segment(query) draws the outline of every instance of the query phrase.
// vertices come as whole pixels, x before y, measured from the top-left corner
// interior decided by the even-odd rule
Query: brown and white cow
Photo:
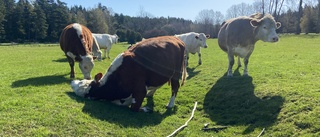
[[[83,74],[85,79],[91,79],[91,71],[94,65],[93,59],[97,58],[92,55],[92,51],[96,55],[101,59],[101,52],[98,44],[95,39],[94,39],[90,30],[86,27],[82,25],[77,23],[73,23],[65,27],[62,32],[60,38],[60,46],[63,51],[67,57],[71,70],[70,74],[70,78],[74,78],[75,77],[74,66],[75,61],[79,61],[79,66]]]
[[[95,99],[103,99],[111,101],[119,105],[131,105],[131,109],[134,111],[139,111],[143,101],[146,96],[153,96],[155,90],[159,88],[167,82],[171,84],[172,93],[170,101],[167,106],[168,108],[172,108],[180,86],[179,79],[182,78],[182,86],[187,76],[186,68],[184,61],[185,45],[181,40],[173,36],[163,36],[161,37],[157,37],[144,40],[133,46],[116,57],[104,76],[102,78],[102,74],[98,74],[95,76],[95,80],[75,80],[71,82],[71,86],[75,93],[80,96]],[[148,94],[147,93],[148,90],[152,90]]]
[[[273,17],[269,14],[263,15],[258,13],[249,17],[245,16],[231,19],[228,20],[223,23],[218,34],[218,43],[220,47],[223,51],[227,52],[229,61],[227,76],[232,76],[232,67],[234,63],[234,56],[238,56],[238,65],[241,66],[240,57],[244,59],[244,71],[243,75],[248,75],[247,67],[249,58],[253,51],[255,43],[259,40],[266,42],[278,42],[279,38],[276,32],[276,29],[280,28],[281,24],[275,21]]]

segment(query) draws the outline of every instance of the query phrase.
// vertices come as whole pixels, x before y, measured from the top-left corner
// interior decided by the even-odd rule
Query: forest
[[[140,14],[134,17],[129,16],[118,13],[114,13],[111,8],[99,3],[96,7],[90,8],[86,8],[78,5],[68,7],[66,3],[60,0],[17,0],[0,0],[0,43],[6,43],[10,42],[19,43],[34,42],[47,43],[58,42],[62,29],[67,25],[71,23],[77,22],[86,26],[94,33],[102,33],[117,34],[122,42],[126,41],[132,44],[139,41],[143,38],[147,38],[164,35],[171,35],[184,33],[193,31],[209,34],[212,38],[216,38],[221,24],[224,20],[239,16],[247,16],[257,12],[264,13],[269,13],[273,15],[277,21],[281,22],[282,26],[277,33],[291,33],[295,34],[306,33],[320,33],[320,11],[319,0],[317,2],[305,2],[302,0],[297,1],[291,0],[271,0],[267,1],[261,0],[256,0],[251,4],[242,3],[231,6],[225,15],[218,11],[207,9],[201,10],[194,21],[181,18],[171,17],[154,17],[142,8],[139,11]],[[287,6],[290,2],[292,6]]]

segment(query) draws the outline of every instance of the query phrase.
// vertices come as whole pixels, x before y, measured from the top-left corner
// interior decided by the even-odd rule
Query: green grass
[[[320,62],[319,58],[320,44],[320,36],[313,34],[307,35],[281,35],[279,43],[268,43],[258,42],[250,59],[248,69],[250,77],[243,77],[243,67],[238,68],[234,66],[234,77],[228,79],[225,75],[228,62],[226,53],[219,49],[216,38],[208,41],[209,48],[202,50],[203,65],[197,66],[197,55],[190,55],[188,71],[189,76],[185,85],[179,89],[175,107],[171,110],[167,110],[164,106],[168,103],[171,93],[170,88],[167,84],[157,91],[153,98],[146,98],[143,104],[153,108],[154,113],[138,113],[132,112],[127,108],[114,105],[108,102],[87,100],[77,96],[71,91],[69,73],[70,69],[63,53],[58,45],[45,45],[41,44],[27,45],[0,46],[0,132],[0,136],[138,136],[166,136],[182,125],[189,119],[195,101],[199,102],[194,117],[189,123],[177,136],[249,136],[257,136],[265,128],[264,136],[320,136]],[[106,71],[112,60],[118,54],[127,48],[128,44],[120,43],[111,48],[111,60],[106,59],[101,62],[96,61],[92,74]],[[202,131],[203,125],[210,122],[209,126],[229,126],[219,131]],[[76,79],[82,79],[83,77],[76,62]]]

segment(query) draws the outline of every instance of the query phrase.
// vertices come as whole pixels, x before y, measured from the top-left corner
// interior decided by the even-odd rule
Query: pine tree
[[[4,20],[5,20],[4,23],[3,23],[6,36],[5,37],[7,42],[11,42],[15,40],[14,39],[15,34],[13,30],[13,25],[14,21],[13,18],[14,12],[13,14],[15,7],[15,1],[13,0],[4,0],[5,9],[6,9]]]
[[[34,27],[34,32],[33,30],[34,39],[37,41],[41,41],[42,43],[47,36],[47,33],[48,25],[46,21],[46,16],[43,10],[38,3],[34,3],[33,19],[32,17],[34,24],[33,23]]]
[[[4,0],[0,0],[0,42],[4,42],[5,40],[5,36],[4,23],[5,19],[4,21],[5,15],[5,5]]]

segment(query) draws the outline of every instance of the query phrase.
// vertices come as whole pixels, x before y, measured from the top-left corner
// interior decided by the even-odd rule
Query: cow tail
[[[186,68],[186,64],[183,58],[182,65],[182,81],[181,86],[183,86],[185,82],[187,77],[188,77],[187,68],[186,70],[187,66]]]

